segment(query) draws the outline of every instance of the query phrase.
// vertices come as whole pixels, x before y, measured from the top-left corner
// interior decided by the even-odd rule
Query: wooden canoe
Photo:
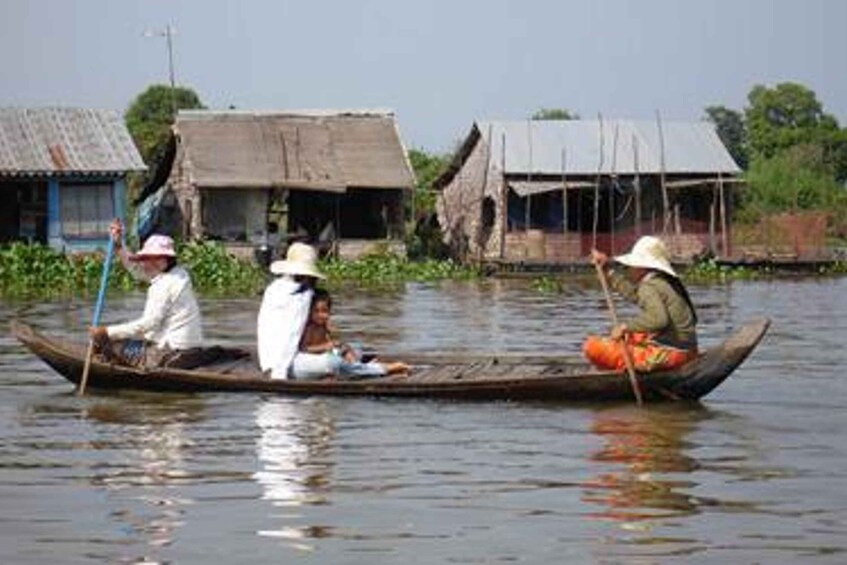
[[[363,380],[320,380],[316,381],[272,380],[263,376],[250,358],[226,361],[190,370],[167,368],[139,369],[92,360],[87,386],[92,389],[131,389],[164,392],[256,392],[289,395],[373,396],[439,398],[475,400],[606,401],[632,401],[633,393],[625,373],[596,370],[580,358],[515,354],[474,356],[460,355],[411,355],[401,356],[414,367],[409,376],[376,378]],[[704,352],[696,359],[676,370],[638,375],[645,400],[695,400],[703,397],[724,381],[750,354],[768,329],[771,321],[763,319],[747,323],[721,344]],[[82,374],[86,349],[84,344],[49,337],[20,322],[12,322],[12,334],[27,348],[70,382],[78,384]]]

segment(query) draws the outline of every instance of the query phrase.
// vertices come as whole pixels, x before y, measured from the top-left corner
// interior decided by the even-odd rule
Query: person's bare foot
[[[398,375],[407,376],[410,368],[406,363],[400,362],[394,362],[385,364],[387,374],[392,375]]]

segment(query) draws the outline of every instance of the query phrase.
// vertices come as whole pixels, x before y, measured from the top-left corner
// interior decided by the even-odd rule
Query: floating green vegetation
[[[477,268],[464,266],[451,260],[438,260],[410,261],[395,254],[385,253],[364,256],[355,260],[328,259],[321,263],[321,269],[327,276],[330,283],[351,282],[367,285],[395,284],[410,281],[432,281],[448,279],[463,280],[479,278],[481,274]]]
[[[834,275],[847,274],[847,261],[839,260],[829,265],[822,265],[818,270],[818,274],[830,274]]]
[[[769,269],[765,268],[752,268],[740,266],[734,266],[722,265],[713,259],[707,259],[684,269],[682,273],[683,278],[687,282],[707,283],[712,282],[724,282],[732,280],[749,280],[758,278],[764,275],[771,274]]]
[[[14,243],[0,248],[0,296],[8,298],[54,298],[77,295],[95,296],[99,288],[104,257],[103,253],[65,255],[43,245]],[[448,279],[473,279],[481,276],[479,270],[448,260],[409,261],[395,254],[368,255],[356,260],[329,259],[321,262],[321,269],[327,274],[330,284],[351,283],[366,286],[397,284],[409,281],[432,281]],[[180,244],[177,249],[180,262],[191,274],[194,287],[200,294],[214,296],[253,296],[261,293],[271,278],[267,271],[249,261],[239,259],[229,254],[221,244],[213,242]],[[145,288],[115,259],[110,268],[109,291],[126,291]]]
[[[8,297],[51,297],[96,292],[99,287],[103,261],[103,254],[70,255],[66,256],[42,245],[33,245],[21,243],[14,243],[0,248],[0,295]],[[111,268],[109,282],[112,289],[132,289],[135,284],[130,274],[118,264],[113,264]]]
[[[12,298],[38,298],[71,296],[75,294],[92,295],[98,291],[101,277],[104,257],[104,253],[73,254],[65,255],[43,245],[18,243],[0,247],[0,296]],[[191,272],[195,288],[201,293],[217,295],[241,295],[258,292],[266,285],[267,277],[263,270],[247,262],[228,255],[220,244],[205,242],[181,245],[179,249],[180,262]],[[117,259],[111,263],[108,285],[111,291],[126,291],[143,287]]]
[[[255,295],[261,292],[269,281],[267,272],[252,262],[234,257],[221,244],[214,242],[202,242],[179,245],[178,254],[181,262],[191,274],[194,287],[201,294],[216,296],[240,296]]]
[[[534,290],[541,293],[549,293],[554,294],[563,292],[565,287],[563,280],[561,278],[548,275],[532,279],[531,285]]]

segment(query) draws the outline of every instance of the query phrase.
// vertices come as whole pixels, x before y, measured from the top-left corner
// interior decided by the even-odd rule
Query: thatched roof
[[[342,191],[352,187],[410,189],[415,185],[414,177],[392,113],[386,112],[303,111],[293,112],[210,111],[179,111],[174,131],[179,136],[188,165],[189,181],[201,187],[280,187],[319,190]]]
[[[49,176],[69,174],[98,174],[119,175],[131,171],[142,171],[146,168],[132,140],[121,116],[117,111],[61,107],[29,108],[0,107],[0,176]]]

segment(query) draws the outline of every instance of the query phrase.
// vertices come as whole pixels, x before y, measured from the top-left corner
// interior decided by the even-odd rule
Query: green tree
[[[177,87],[173,89],[169,86],[156,84],[149,87],[135,98],[129,107],[125,115],[126,124],[145,162],[151,169],[155,166],[170,134],[170,126],[174,123],[175,109],[203,109],[204,107],[199,97],[191,88]]]
[[[814,92],[806,87],[796,83],[781,83],[772,88],[761,85],[755,85],[748,96],[749,105],[745,110],[745,115],[751,153],[753,157],[771,158],[790,147],[805,144],[819,145],[823,151],[822,157],[825,164],[831,165],[836,178],[843,180],[847,177],[847,131],[840,129],[836,119],[824,111]]]
[[[738,166],[743,169],[747,169],[749,160],[747,134],[743,114],[738,111],[719,105],[705,107],[706,119],[715,125],[719,137]]]
[[[428,258],[443,258],[447,256],[447,249],[442,239],[442,233],[435,219],[435,211],[436,193],[432,186],[434,182],[449,166],[451,159],[449,155],[430,154],[420,149],[411,149],[408,153],[408,157],[416,176],[417,182],[414,197],[414,207],[415,213],[414,224],[408,232],[407,242],[407,251],[410,257],[415,259]]]
[[[415,210],[420,214],[434,211],[436,197],[432,187],[433,183],[447,168],[450,162],[450,157],[446,155],[431,154],[419,149],[412,149],[408,151],[408,156],[417,180],[415,195]]]
[[[795,145],[772,157],[758,157],[753,160],[746,177],[747,187],[743,192],[743,207],[741,219],[751,221],[758,219],[761,215],[784,211],[818,210],[832,213],[831,223],[840,224],[847,218],[847,192],[835,179],[831,164],[827,163],[824,157],[824,149],[820,144],[808,143]]]
[[[579,120],[580,116],[577,114],[566,109],[558,108],[541,108],[534,113],[531,117],[532,120]]]

